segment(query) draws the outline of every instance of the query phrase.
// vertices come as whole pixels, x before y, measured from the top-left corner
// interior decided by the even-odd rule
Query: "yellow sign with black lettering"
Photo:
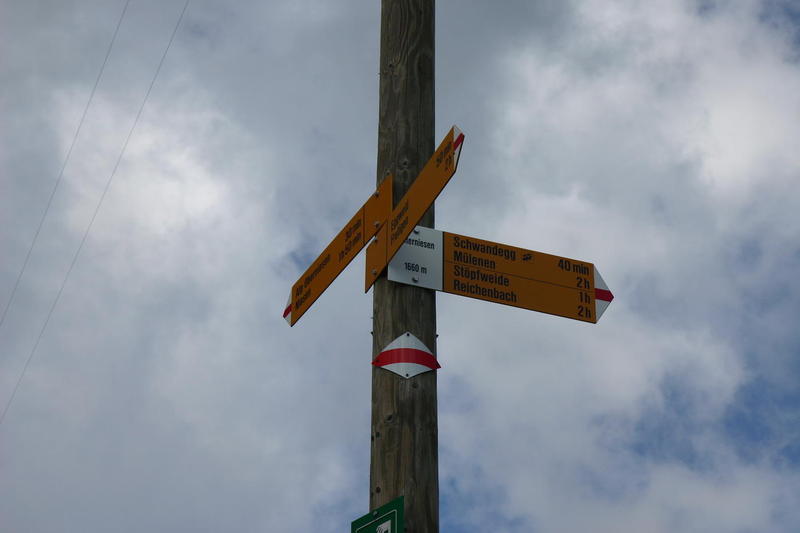
[[[394,256],[419,221],[435,200],[456,171],[464,136],[457,127],[453,126],[403,197],[394,208],[385,226],[381,228],[375,239],[367,248],[366,258],[365,293],[369,289]]]
[[[284,317],[292,327],[378,231],[385,223],[392,209],[392,177],[388,176],[379,186],[378,189],[356,213],[319,256],[295,283],[292,288],[287,306],[284,311]]]
[[[595,269],[592,263],[562,257],[460,235],[443,232],[443,268],[442,291],[593,323],[597,321],[595,281]]]

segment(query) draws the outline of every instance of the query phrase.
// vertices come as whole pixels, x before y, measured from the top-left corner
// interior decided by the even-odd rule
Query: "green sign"
[[[401,496],[352,522],[351,527],[351,533],[404,533],[404,498]]]

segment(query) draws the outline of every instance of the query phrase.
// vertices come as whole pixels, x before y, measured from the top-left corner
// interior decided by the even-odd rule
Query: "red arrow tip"
[[[596,299],[599,299],[604,301],[611,302],[614,297],[612,293],[608,290],[596,288],[595,291],[595,295]]]

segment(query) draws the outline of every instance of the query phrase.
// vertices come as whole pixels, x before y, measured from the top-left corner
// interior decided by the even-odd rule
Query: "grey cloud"
[[[796,219],[796,154],[782,139],[795,136],[797,68],[786,60],[786,34],[771,30],[746,3],[699,9],[695,3],[659,7],[598,2],[439,3],[437,9],[437,137],[456,122],[467,135],[459,171],[437,204],[437,222],[443,229],[596,262],[617,298],[596,327],[441,293],[438,298],[442,530],[530,530],[667,531],[791,530],[799,521],[791,500],[798,486],[794,431],[797,335],[793,326]],[[339,531],[368,508],[370,295],[364,295],[359,257],[293,329],[279,317],[290,284],[374,186],[379,6],[372,3],[276,2],[260,3],[192,3],[103,208],[0,434],[0,520],[17,531],[138,531],[144,528],[183,531]],[[123,3],[13,4],[4,15],[1,111],[4,119],[0,157],[0,298],[8,294]],[[100,192],[182,2],[133,2],[109,68],[7,323],[0,330],[0,399],[7,398]]]

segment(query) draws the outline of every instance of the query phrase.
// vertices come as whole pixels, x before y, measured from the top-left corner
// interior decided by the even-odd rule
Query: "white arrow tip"
[[[594,275],[595,273],[595,299],[597,320],[599,320],[614,298],[612,293],[597,269],[595,268]]]
[[[458,127],[454,125],[453,128],[453,152],[454,162],[455,168],[457,168],[459,157],[460,159],[460,152],[463,145],[464,135]]]
[[[292,306],[291,289],[290,292],[288,299],[287,298],[287,303],[283,312],[283,317],[287,322],[287,323],[291,325],[291,316]]]

